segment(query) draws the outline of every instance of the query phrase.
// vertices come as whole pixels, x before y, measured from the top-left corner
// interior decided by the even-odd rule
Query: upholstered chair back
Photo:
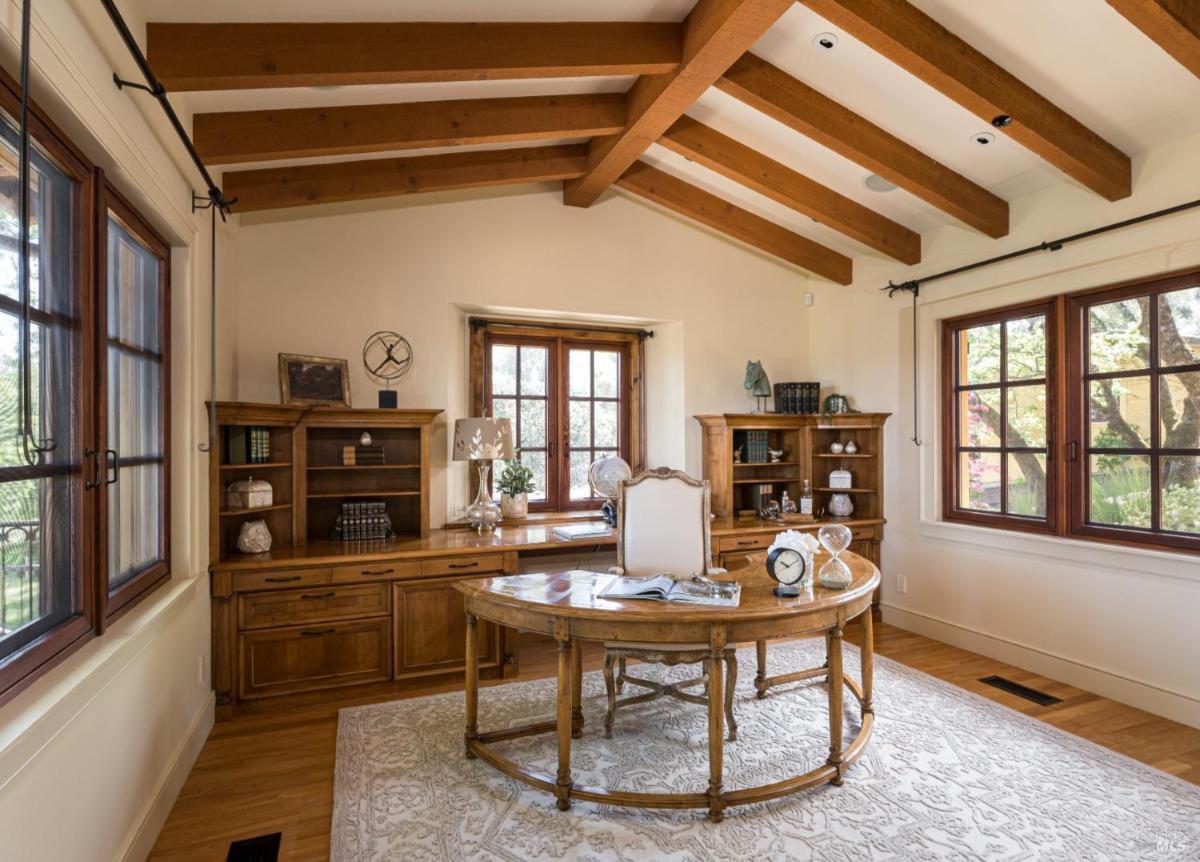
[[[685,577],[693,573],[708,571],[711,565],[710,538],[710,491],[708,482],[695,479],[680,471],[661,468],[645,472],[622,483],[618,503],[618,565],[628,576],[645,576],[663,572]]]

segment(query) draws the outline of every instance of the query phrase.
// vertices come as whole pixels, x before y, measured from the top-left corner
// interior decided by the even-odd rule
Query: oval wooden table
[[[846,551],[841,557],[850,565],[854,579],[847,590],[830,590],[817,585],[798,598],[778,598],[763,577],[731,578],[743,583],[739,608],[723,608],[640,600],[610,600],[596,595],[612,576],[589,572],[552,572],[463,581],[455,586],[465,595],[467,658],[465,744],[467,758],[478,757],[509,776],[556,795],[558,809],[568,810],[572,798],[630,807],[707,808],[710,820],[721,821],[725,807],[774,799],[827,781],[840,786],[846,768],[861,756],[873,730],[872,683],[873,670],[872,593],[881,581],[877,567],[862,557]],[[580,640],[637,643],[707,644],[709,761],[710,771],[707,793],[655,793],[613,790],[574,784],[570,769],[571,741],[582,733]],[[759,648],[759,680],[771,685],[804,678],[828,676],[830,751],[827,761],[800,775],[767,785],[726,791],[723,787],[724,734],[722,656],[726,644],[794,637],[824,631],[827,657],[826,666],[784,674],[765,681],[764,648]],[[558,645],[556,720],[484,733],[478,731],[478,654],[476,640],[479,619],[555,637]],[[556,731],[559,765],[555,776],[535,771],[499,754],[491,746],[495,742]],[[843,674],[842,643],[844,625],[856,617],[862,621],[861,684]],[[847,744],[843,744],[843,686],[861,705],[860,732]],[[763,698],[769,685],[758,685],[758,696]],[[816,568],[827,557],[819,553]]]

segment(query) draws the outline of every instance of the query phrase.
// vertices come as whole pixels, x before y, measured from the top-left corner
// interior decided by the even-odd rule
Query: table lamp
[[[453,461],[478,461],[479,487],[475,501],[467,507],[466,514],[469,524],[479,532],[490,531],[502,519],[499,505],[491,499],[488,493],[488,477],[491,460],[516,458],[511,420],[506,418],[481,417],[456,420],[453,450]]]

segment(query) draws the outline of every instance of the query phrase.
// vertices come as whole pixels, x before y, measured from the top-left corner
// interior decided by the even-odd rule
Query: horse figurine
[[[743,385],[744,389],[751,390],[751,394],[756,398],[757,407],[756,412],[761,413],[766,413],[766,400],[772,393],[771,384],[762,366],[760,361],[748,361]]]

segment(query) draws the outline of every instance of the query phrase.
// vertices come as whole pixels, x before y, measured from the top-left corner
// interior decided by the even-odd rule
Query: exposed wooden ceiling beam
[[[1132,175],[1129,157],[906,0],[802,0],[803,4],[986,121],[1006,115],[1013,121],[1001,130],[1073,178],[1109,200],[1125,199],[1131,192]]]
[[[639,161],[627,170],[616,182],[617,186],[766,252],[840,284],[850,284],[852,280],[852,263],[851,259],[768,220],[731,204],[672,175]]]
[[[1200,78],[1200,4],[1193,0],[1108,0],[1109,4],[1196,76]]]
[[[223,187],[227,198],[238,198],[233,212],[243,212],[418,193],[529,182],[562,180],[581,175],[587,164],[585,145],[569,145],[491,150],[226,172],[223,177]]]
[[[462,100],[197,114],[193,119],[193,139],[202,158],[211,165],[488,143],[515,142],[614,134],[624,128],[625,106],[623,93]]]
[[[682,60],[678,68],[669,74],[639,77],[628,91],[627,129],[616,135],[593,139],[589,145],[589,167],[584,176],[564,185],[564,202],[574,206],[589,206],[637,160],[696,99],[791,6],[791,0],[699,0],[683,23],[683,43]]]
[[[580,76],[663,74],[676,69],[682,56],[682,28],[672,22],[442,23],[373,22],[369,23],[151,23],[147,25],[147,56],[158,77],[169,90],[212,90]]]
[[[671,126],[659,141],[665,147],[873,248],[907,264],[917,264],[921,258],[921,239],[919,234],[830,189],[823,185],[688,116],[684,116]]]
[[[755,55],[747,53],[716,83],[718,88],[895,184],[969,225],[992,237],[1001,237],[1009,232],[1009,207],[1005,201]]]

